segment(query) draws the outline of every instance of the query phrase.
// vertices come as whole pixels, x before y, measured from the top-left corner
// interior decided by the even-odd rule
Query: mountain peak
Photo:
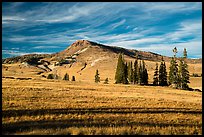
[[[70,45],[73,46],[71,45],[78,46],[90,45],[91,43],[95,43],[87,40],[76,40],[73,44]]]
[[[76,47],[80,48],[89,46],[91,43],[90,41],[86,40],[77,40],[69,46],[66,50],[68,50],[72,48],[76,48]]]

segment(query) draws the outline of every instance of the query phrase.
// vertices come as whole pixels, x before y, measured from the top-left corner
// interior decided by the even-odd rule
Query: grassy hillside
[[[109,79],[109,83],[114,83],[115,81],[115,74],[117,63],[117,55],[113,55],[113,57],[112,58],[101,54],[96,56],[92,56],[93,59],[89,60],[91,61],[86,61],[87,64],[85,68],[84,67],[85,61],[82,60],[86,60],[84,56],[88,58],[89,56],[88,57],[89,52],[85,53],[81,56],[79,56],[79,62],[75,63],[74,64],[70,66],[70,64],[65,64],[61,66],[54,66],[50,65],[50,68],[53,68],[53,71],[47,71],[47,72],[42,69],[41,68],[29,65],[27,66],[23,64],[19,63],[13,64],[3,64],[2,71],[3,76],[6,77],[8,76],[13,77],[27,77],[35,79],[47,79],[41,76],[45,75],[43,76],[48,76],[49,73],[58,74],[61,78],[62,79],[66,72],[67,73],[68,73],[71,79],[71,76],[75,76],[77,81],[87,82],[92,83],[94,83],[94,78],[96,70],[98,68],[99,72],[102,82],[103,81],[107,78]],[[145,61],[146,67],[148,71],[149,83],[153,83],[153,77],[156,64],[156,62],[155,61]],[[191,75],[194,73],[201,75],[202,71],[202,64],[188,64],[188,69]],[[191,80],[190,87],[195,88],[202,90],[202,80],[196,80],[201,78],[190,77]],[[125,56],[125,60],[128,61],[134,61],[134,59],[129,57]],[[167,73],[168,71],[169,73],[169,62],[166,62]],[[160,61],[157,62],[160,66]],[[85,69],[81,70],[83,68]]]

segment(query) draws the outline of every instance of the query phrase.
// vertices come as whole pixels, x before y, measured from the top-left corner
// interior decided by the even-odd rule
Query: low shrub
[[[53,74],[49,74],[47,77],[47,79],[54,79],[54,75]]]

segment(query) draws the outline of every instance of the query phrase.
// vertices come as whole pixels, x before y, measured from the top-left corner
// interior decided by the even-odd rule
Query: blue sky
[[[182,56],[183,49],[187,47],[188,57],[191,58],[202,58],[202,2],[128,2],[81,2],[77,3],[73,2],[26,2],[2,2],[2,58],[23,55],[33,53],[55,53],[63,50],[75,41],[81,39],[89,40],[112,46],[117,46],[126,48],[153,52],[164,55],[169,56],[173,55],[172,49],[176,46],[178,50],[178,56]]]

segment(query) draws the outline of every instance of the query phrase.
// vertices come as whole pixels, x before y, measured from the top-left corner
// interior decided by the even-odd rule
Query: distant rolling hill
[[[123,48],[114,46],[109,46],[90,41],[86,40],[78,40],[72,44],[67,48],[63,51],[52,54],[32,54],[21,56],[11,58],[3,59],[2,60],[3,65],[10,64],[20,64],[19,67],[24,66],[33,66],[29,68],[35,69],[41,72],[36,73],[40,76],[46,76],[50,73],[57,73],[61,78],[66,73],[68,73],[75,76],[77,80],[94,81],[94,77],[96,69],[99,69],[99,73],[102,80],[108,77],[111,82],[114,82],[114,77],[117,64],[118,54],[123,53],[126,61],[134,61],[137,55],[138,59],[146,60],[145,61],[148,70],[149,76],[150,81],[151,81],[155,67],[156,62],[160,62],[163,56],[166,63],[168,71],[170,58],[172,57],[164,56],[155,53]],[[190,74],[195,73],[202,73],[202,59],[185,59],[189,65]],[[3,68],[7,68],[4,65]],[[30,71],[31,72],[34,70]]]

